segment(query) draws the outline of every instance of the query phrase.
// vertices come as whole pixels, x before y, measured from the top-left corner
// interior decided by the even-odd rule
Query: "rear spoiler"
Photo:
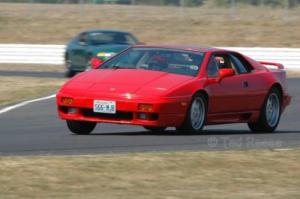
[[[266,62],[262,61],[258,63],[268,66],[276,66],[277,68],[278,69],[282,69],[280,70],[284,69],[284,68],[283,64],[271,62]]]

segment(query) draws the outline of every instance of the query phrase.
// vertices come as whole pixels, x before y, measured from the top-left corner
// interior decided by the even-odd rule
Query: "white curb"
[[[31,103],[45,100],[53,98],[57,95],[54,94],[52,95],[40,98],[35,99],[22,102],[15,105],[9,106],[4,108],[0,110],[0,114],[2,114],[8,112],[12,110],[26,105]]]

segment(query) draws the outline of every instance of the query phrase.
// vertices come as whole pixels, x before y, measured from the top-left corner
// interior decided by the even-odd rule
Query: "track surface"
[[[293,96],[292,103],[285,112],[282,117],[281,122],[276,133],[270,134],[254,134],[249,132],[247,126],[243,124],[211,126],[205,128],[204,134],[198,135],[193,135],[177,134],[171,127],[167,132],[159,134],[149,132],[140,127],[121,125],[99,124],[91,135],[86,136],[82,135],[74,135],[69,132],[64,122],[57,118],[55,103],[54,99],[34,103],[0,115],[0,155],[49,155],[106,153],[115,152],[159,151],[192,150],[216,150],[239,149],[262,148],[281,148],[300,147],[300,90],[298,86],[300,83],[300,79],[288,79],[289,93]]]

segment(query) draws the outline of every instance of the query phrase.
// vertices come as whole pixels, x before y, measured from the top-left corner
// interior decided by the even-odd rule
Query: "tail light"
[[[94,58],[91,58],[90,62],[92,70],[93,69],[95,69],[99,67],[104,61],[101,59],[97,57],[92,57]]]

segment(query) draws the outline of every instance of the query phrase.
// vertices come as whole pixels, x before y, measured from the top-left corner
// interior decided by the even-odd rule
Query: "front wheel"
[[[67,57],[65,61],[65,63],[67,71],[65,73],[65,77],[69,77],[69,78],[74,76],[75,74],[76,76],[76,71],[73,71],[72,68],[72,61]]]
[[[194,96],[191,104],[188,111],[184,122],[180,127],[176,128],[178,130],[176,131],[187,133],[200,133],[202,130],[204,126],[206,118],[207,108],[207,101],[204,95],[200,93],[199,93]]]
[[[275,88],[273,88],[268,94],[263,106],[260,114],[259,119],[256,123],[248,123],[248,125],[251,131],[256,132],[274,132],[278,125],[280,120],[281,114],[281,96],[279,90]]]
[[[71,70],[67,70],[65,73],[65,77],[71,78],[72,77],[76,75],[76,72]]]
[[[68,127],[70,131],[76,134],[83,135],[87,135],[91,133],[94,129],[96,125],[96,123],[94,122],[78,121],[71,120],[67,120],[66,122]]]

